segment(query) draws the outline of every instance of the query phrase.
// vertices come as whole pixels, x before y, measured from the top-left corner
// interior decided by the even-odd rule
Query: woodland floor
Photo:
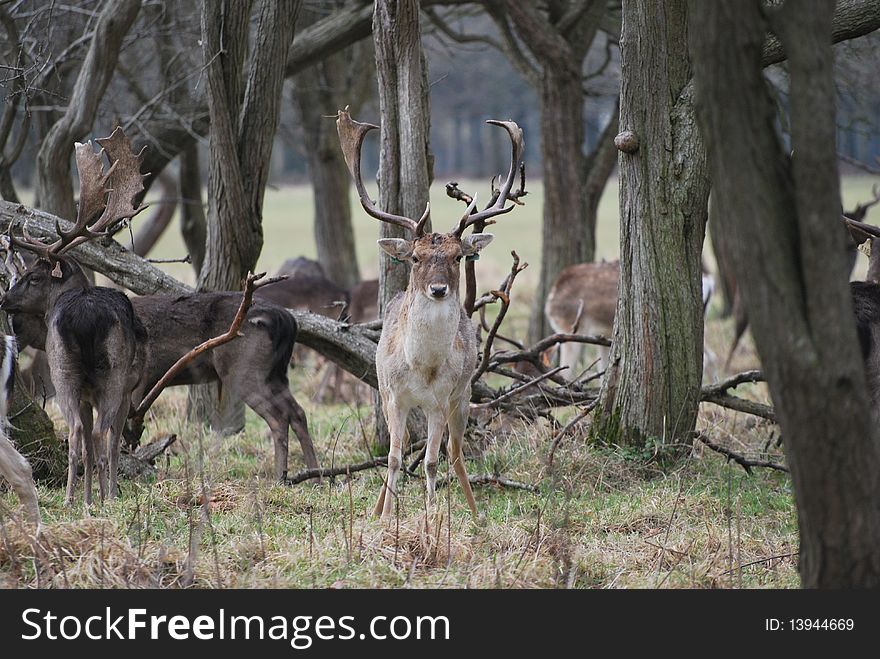
[[[789,475],[760,468],[750,474],[699,444],[688,450],[659,444],[643,451],[626,450],[572,437],[564,440],[548,468],[549,425],[496,421],[470,440],[467,465],[470,475],[493,474],[538,487],[537,493],[494,486],[475,487],[481,519],[472,521],[457,482],[438,491],[438,515],[426,515],[423,478],[403,478],[397,517],[388,529],[369,516],[384,475],[383,468],[296,486],[276,485],[272,476],[272,447],[265,424],[249,411],[245,432],[223,439],[184,419],[186,392],[165,392],[147,418],[147,436],[177,433],[172,455],[157,460],[158,477],[146,482],[123,481],[120,499],[97,506],[84,519],[81,507],[64,508],[62,489],[38,488],[44,517],[43,535],[36,539],[21,522],[16,497],[0,492],[0,586],[15,587],[425,587],[752,588],[797,586],[797,523]],[[309,415],[310,427],[323,466],[363,462],[372,449],[372,409],[370,405],[319,404],[311,400],[321,377],[312,358],[292,371],[293,389]],[[773,424],[704,404],[698,425],[714,440],[741,453],[785,460],[775,442],[778,430]],[[490,257],[480,261],[480,288],[497,285],[509,265],[504,255],[516,247],[526,261],[535,256],[540,190],[528,198],[531,219],[500,219]],[[309,250],[278,251],[278,242],[300,240],[311,249],[309,204],[293,221],[277,214],[305,191],[287,187],[267,197],[267,240],[263,266],[272,271],[283,259]],[[732,320],[719,318],[717,299],[707,315],[706,342],[717,358],[707,360],[705,382],[717,381],[732,332]],[[524,277],[516,283],[511,333],[522,336],[533,282]],[[600,254],[613,258],[613,207],[617,191],[612,185],[603,202]],[[748,336],[734,359],[731,373],[760,366]],[[375,259],[369,219],[356,222],[365,264]],[[865,198],[870,183],[857,180],[845,186],[845,207]],[[769,403],[765,385],[744,385],[736,393]],[[290,473],[302,467],[298,444],[291,438]],[[156,255],[167,256],[180,249],[168,237]],[[438,480],[445,480],[447,466],[443,460]],[[48,410],[64,429],[53,405]]]

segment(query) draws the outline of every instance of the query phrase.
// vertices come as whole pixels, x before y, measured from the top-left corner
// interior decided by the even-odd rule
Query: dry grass
[[[558,451],[551,472],[546,464],[551,430],[545,425],[493,424],[469,448],[469,473],[494,473],[539,486],[540,494],[481,486],[476,492],[482,519],[471,520],[457,483],[438,492],[438,513],[426,513],[423,479],[404,477],[395,520],[387,529],[369,516],[383,476],[381,468],[352,476],[289,487],[274,484],[270,441],[264,423],[249,412],[244,433],[222,439],[184,420],[185,393],[166,392],[146,419],[151,436],[173,431],[180,438],[173,455],[160,459],[155,482],[122,482],[122,496],[84,515],[81,507],[64,508],[62,490],[39,487],[45,524],[38,538],[23,522],[15,496],[0,493],[0,584],[12,587],[284,587],[669,588],[796,587],[797,526],[789,476],[758,469],[751,476],[700,445],[675,459],[664,445],[640,453],[566,438]],[[308,362],[294,371],[294,390],[306,408],[321,461],[324,465],[363,462],[371,444],[372,412],[368,406],[318,405],[310,401],[321,375]],[[783,457],[774,445],[775,426],[705,404],[698,425],[714,439],[744,453]],[[480,263],[479,281],[496,286],[509,266],[506,253],[513,246],[533,262],[538,230],[536,211],[509,230],[498,227],[499,240]],[[289,248],[292,225],[307,246],[310,211],[300,199],[302,212],[294,218],[275,215],[267,221],[266,268],[307,249]],[[731,320],[720,319],[714,304],[707,319],[706,345],[719,358],[706,362],[706,380],[716,380],[732,334]],[[530,297],[528,277],[518,283],[511,315],[515,334],[522,335]],[[371,219],[358,219],[363,264],[374,262]],[[734,372],[760,366],[748,336],[733,361]],[[604,207],[600,232],[604,255],[613,256],[613,210]],[[768,403],[766,386],[749,384],[737,393]],[[267,198],[267,208],[279,208],[303,191],[283,190],[284,199]],[[289,462],[294,470],[303,462],[294,441]],[[165,243],[159,255],[172,256],[180,247]],[[615,201],[612,189],[603,204]]]

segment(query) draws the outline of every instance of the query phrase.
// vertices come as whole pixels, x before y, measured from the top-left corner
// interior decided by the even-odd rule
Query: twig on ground
[[[538,487],[531,484],[510,480],[497,475],[485,474],[480,475],[473,475],[469,476],[469,482],[473,485],[493,485],[499,487],[523,490],[538,494],[540,491]],[[437,489],[447,486],[449,482],[448,478],[437,482]]]
[[[381,467],[388,465],[388,455],[375,458],[359,463],[330,468],[313,468],[304,470],[286,478],[283,484],[290,485],[294,485],[308,480],[339,476]],[[406,453],[407,456],[420,449],[425,445],[425,441],[420,441],[409,447]]]
[[[754,459],[746,457],[731,450],[715,443],[702,433],[696,432],[693,437],[712,450],[724,456],[742,466],[746,472],[751,474],[751,467],[760,467],[773,469],[789,473],[789,467],[768,460]]]

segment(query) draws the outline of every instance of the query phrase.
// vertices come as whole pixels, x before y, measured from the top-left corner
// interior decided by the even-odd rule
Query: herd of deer
[[[30,467],[9,440],[7,414],[18,344],[45,351],[57,401],[69,429],[66,504],[73,503],[80,460],[83,465],[83,501],[90,506],[95,475],[101,500],[118,496],[117,470],[123,427],[130,413],[182,354],[226,329],[239,308],[240,292],[200,292],[179,296],[155,295],[130,298],[118,290],[93,285],[68,251],[85,242],[106,234],[141,210],[133,202],[143,189],[140,160],[119,128],[109,138],[97,139],[102,151],[95,152],[91,142],[76,145],[75,156],[81,184],[77,220],[68,231],[57,225],[58,239],[49,244],[7,231],[7,268],[14,276],[0,308],[11,315],[15,337],[5,336],[0,346],[0,473],[18,494],[30,519],[39,524],[39,510]],[[338,112],[337,126],[343,153],[365,211],[374,218],[408,230],[409,238],[379,240],[379,247],[392,258],[411,264],[409,284],[387,307],[376,355],[379,390],[390,435],[387,475],[374,510],[385,521],[392,514],[410,410],[420,407],[427,419],[428,432],[424,461],[428,504],[434,506],[439,448],[448,429],[448,457],[474,516],[478,513],[461,451],[470,408],[471,378],[477,362],[477,333],[459,298],[460,263],[489,245],[494,235],[478,231],[514,208],[512,188],[522,164],[524,146],[521,128],[514,122],[489,121],[507,131],[513,150],[508,176],[484,209],[477,210],[475,197],[449,233],[426,232],[430,205],[418,221],[378,209],[366,191],[361,175],[361,150],[366,134],[377,126],[353,121],[346,110]],[[221,382],[222,390],[240,398],[267,422],[274,442],[275,477],[286,479],[289,428],[297,435],[308,467],[319,466],[304,412],[290,391],[287,373],[298,329],[289,307],[340,317],[340,303],[353,323],[375,319],[378,282],[366,280],[349,292],[331,283],[316,262],[301,258],[285,264],[280,273],[290,277],[258,291],[237,339],[200,355],[171,381],[171,385]],[[611,335],[618,292],[618,262],[571,265],[559,275],[546,300],[545,313],[556,332]],[[871,248],[867,279],[851,285],[858,333],[875,403],[880,394],[880,230],[853,217],[843,218],[855,243]],[[572,378],[582,344],[569,342],[560,349],[561,364]],[[20,276],[9,265],[13,252],[21,262],[21,251],[35,256]],[[711,292],[711,278],[703,276],[704,307]],[[105,172],[104,153],[111,164]]]

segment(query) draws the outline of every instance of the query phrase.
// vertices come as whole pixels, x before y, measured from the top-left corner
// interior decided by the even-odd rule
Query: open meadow
[[[145,440],[169,432],[179,437],[170,454],[157,460],[157,478],[142,482],[122,481],[122,497],[98,507],[84,520],[80,503],[65,509],[62,488],[38,487],[44,518],[43,535],[34,538],[20,521],[17,498],[7,492],[0,495],[0,585],[76,587],[289,587],[312,588],[401,587],[755,588],[797,586],[797,521],[788,474],[757,468],[750,474],[699,444],[682,457],[680,448],[658,444],[643,452],[628,451],[577,436],[562,440],[551,469],[547,461],[551,426],[492,419],[471,435],[466,450],[470,475],[500,476],[534,489],[482,486],[475,489],[481,519],[473,522],[457,483],[439,490],[439,517],[426,516],[422,472],[404,477],[395,521],[387,529],[369,515],[383,479],[384,468],[287,487],[274,483],[271,443],[265,424],[248,409],[246,431],[223,439],[185,420],[186,391],[177,389],[165,393],[147,417]],[[306,410],[321,464],[325,466],[362,462],[374,456],[372,405],[318,404],[312,400],[322,373],[313,354],[292,370],[292,388]],[[477,265],[478,289],[496,287],[509,269],[511,249],[532,265],[517,281],[506,333],[522,338],[536,280],[540,243],[541,187],[531,182],[525,206],[498,220],[494,241]],[[267,190],[261,268],[273,272],[286,257],[315,256],[309,186],[291,186]],[[783,461],[776,425],[704,403],[698,425],[711,439],[743,453]],[[732,320],[720,318],[717,297],[707,315],[705,383],[718,379],[732,333]],[[599,258],[617,257],[617,185],[612,179],[600,204]],[[365,215],[352,197],[362,276],[376,275],[376,221]],[[461,215],[461,205],[446,198],[441,181],[431,190],[434,227],[446,229]],[[151,256],[167,258],[183,256],[176,220]],[[870,198],[870,179],[846,178],[843,206]],[[733,360],[732,373],[760,366],[748,335]],[[743,385],[736,393],[768,404],[765,385]],[[290,473],[303,467],[299,445],[291,441]],[[192,284],[188,265],[163,265],[172,274]],[[488,184],[469,181],[461,185],[486,197]],[[64,424],[52,403],[48,408],[60,431]],[[447,463],[441,459],[439,482],[446,481]]]

